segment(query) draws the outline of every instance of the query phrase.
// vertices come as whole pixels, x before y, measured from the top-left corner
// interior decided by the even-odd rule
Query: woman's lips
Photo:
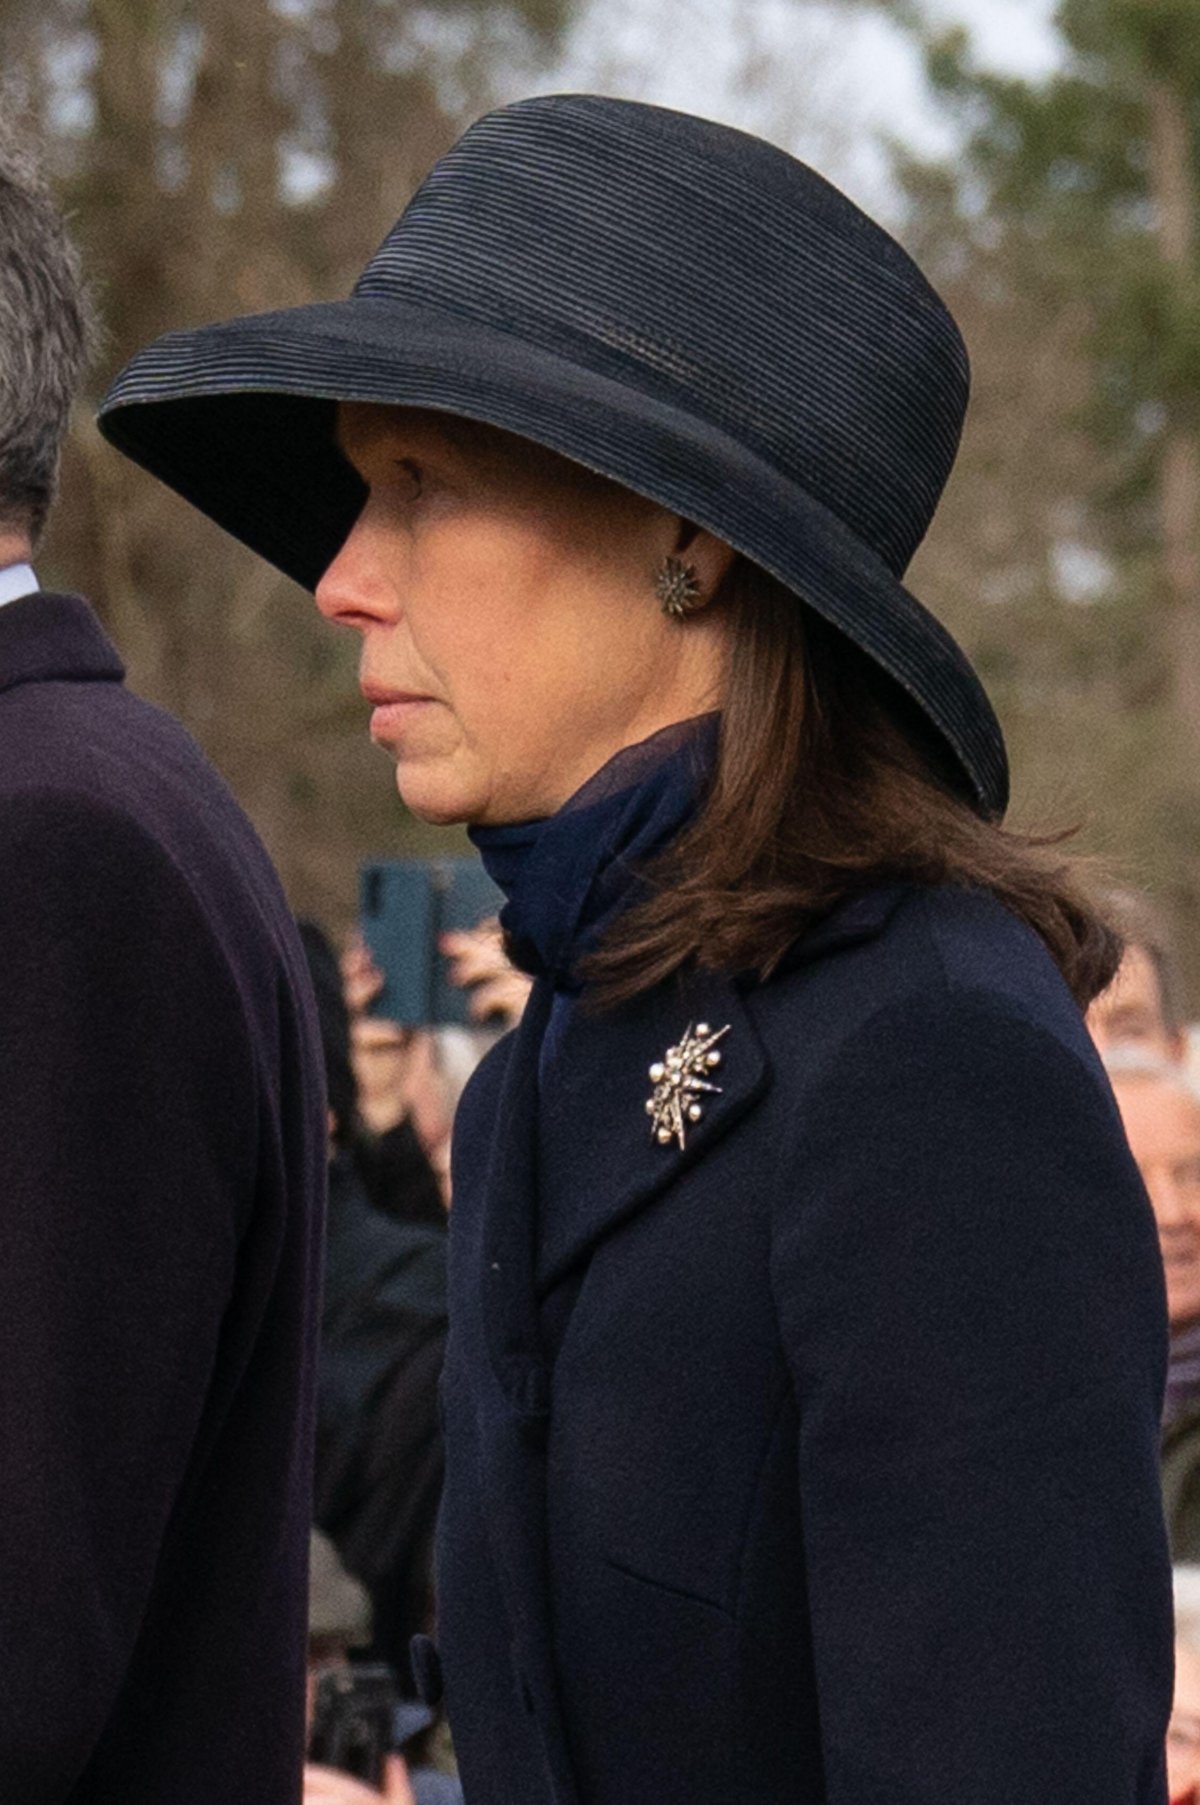
[[[388,741],[401,735],[417,715],[435,705],[432,698],[414,695],[397,697],[378,702],[371,713],[369,729],[372,739]]]

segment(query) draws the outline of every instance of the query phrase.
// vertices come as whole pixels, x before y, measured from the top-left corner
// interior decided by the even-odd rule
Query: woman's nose
[[[361,516],[350,532],[341,549],[318,582],[314,596],[320,612],[332,622],[366,631],[372,626],[395,618],[397,603],[393,588],[386,580],[385,568],[376,554],[369,527]]]

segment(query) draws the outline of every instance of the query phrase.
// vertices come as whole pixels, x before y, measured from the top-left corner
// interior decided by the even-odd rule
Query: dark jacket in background
[[[1178,1414],[1164,1429],[1162,1441],[1162,1479],[1165,1514],[1173,1561],[1200,1565],[1200,1400],[1195,1400]]]
[[[326,1136],[320,1058],[303,960],[279,883],[250,825],[182,728],[123,689],[119,659],[81,599],[42,594],[0,608],[0,1800],[36,1805],[295,1805],[302,1757],[312,1410]]]
[[[409,1687],[408,1646],[412,1636],[429,1625],[433,1530],[443,1479],[443,1450],[438,1411],[438,1390],[446,1336],[446,1238],[444,1210],[438,1228],[410,1224],[377,1210],[368,1199],[352,1155],[343,1150],[331,1164],[324,1301],[319,1376],[315,1515],[346,1565],[371,1594],[375,1655],[389,1662]]]
[[[409,1116],[381,1134],[360,1133],[355,1145],[356,1163],[371,1202],[379,1209],[408,1222],[438,1229],[444,1234],[446,1227],[446,1206],[437,1177]]]
[[[446,1385],[447,1480],[439,1540],[439,1623],[450,1719],[469,1805],[1039,1805],[1160,1805],[1172,1675],[1171,1592],[1158,1486],[1158,1433],[1167,1347],[1163,1281],[1154,1222],[1104,1075],[1077,1008],[1036,937],[986,894],[894,889],[864,895],[805,938],[786,970],[755,990],[707,977],[669,984],[598,1020],[573,1012],[538,1099],[537,1052],[547,1004],[538,986],[522,1027],[494,1050],[471,1082],[457,1121]],[[683,1152],[648,1132],[649,1066],[697,1022],[728,1028],[717,1083]]]
[[[1170,1357],[1163,1417],[1162,1450],[1162,1476],[1165,1514],[1173,1561],[1194,1564],[1200,1563],[1200,1322],[1193,1320],[1173,1327],[1170,1340]]]

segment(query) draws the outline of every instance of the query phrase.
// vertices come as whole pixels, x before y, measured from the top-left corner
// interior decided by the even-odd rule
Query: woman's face
[[[653,587],[663,558],[678,555],[694,566],[705,594],[711,597],[734,556],[727,546],[655,505],[515,435],[434,412],[345,403],[338,413],[338,443],[370,491],[360,516],[317,588],[317,605],[329,619],[358,629],[364,636],[359,681],[374,709],[370,733],[396,760],[398,789],[412,811],[431,822],[497,823],[548,816],[619,748],[720,703],[726,633],[718,610],[677,622],[662,614]]]

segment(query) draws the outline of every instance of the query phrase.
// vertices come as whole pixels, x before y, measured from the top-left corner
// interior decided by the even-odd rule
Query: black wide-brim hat
[[[106,438],[310,591],[338,552],[364,502],[365,487],[334,445],[335,404],[351,400],[445,410],[523,435],[642,494],[706,528],[777,579],[875,660],[916,703],[977,811],[998,818],[1008,803],[1008,770],[1002,734],[982,686],[959,646],[900,580],[933,515],[958,448],[970,381],[965,347],[949,311],[902,248],[842,194],[801,162],[749,135],[681,113],[600,96],[572,95],[530,99],[485,116],[438,162],[345,301],[302,306],[165,335],[132,359],[101,404],[100,427]]]

